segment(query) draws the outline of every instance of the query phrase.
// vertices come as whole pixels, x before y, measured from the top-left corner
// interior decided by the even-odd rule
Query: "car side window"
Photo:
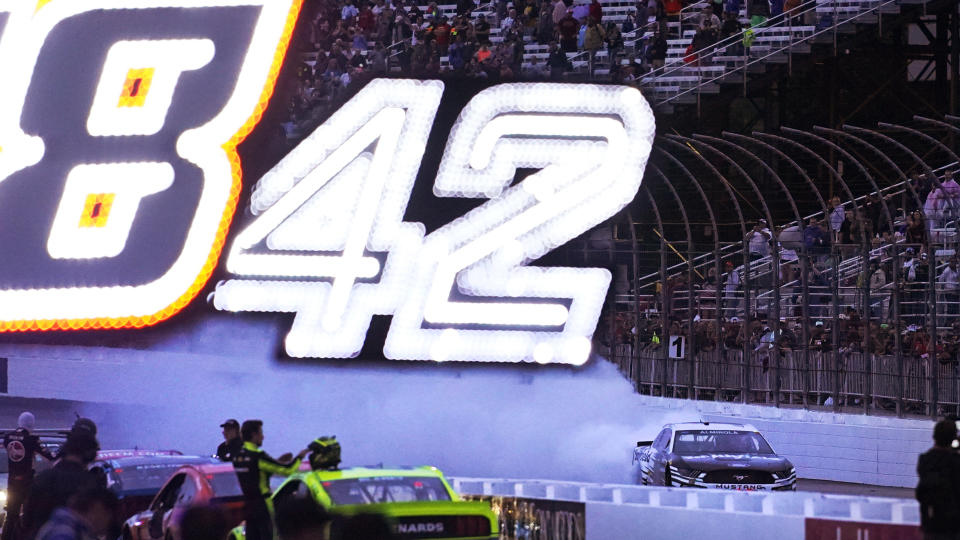
[[[180,489],[184,482],[185,478],[185,474],[180,474],[173,477],[156,497],[150,509],[155,513],[160,511],[164,511],[172,507],[177,499]]]
[[[662,451],[666,450],[669,444],[671,438],[672,432],[669,428],[665,428],[658,437],[658,439],[655,443],[655,448]]]
[[[273,497],[274,504],[281,504],[296,497],[300,491],[300,488],[304,483],[298,480],[293,480],[286,483],[277,491]]]
[[[192,478],[186,478],[180,490],[175,503],[176,506],[188,506],[191,504],[197,493],[196,485]]]
[[[662,429],[658,434],[654,440],[651,445],[651,447],[655,449],[659,449],[661,446],[661,442],[664,436],[666,429]]]

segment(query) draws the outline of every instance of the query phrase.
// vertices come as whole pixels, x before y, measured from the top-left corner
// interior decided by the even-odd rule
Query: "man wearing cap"
[[[220,425],[224,441],[217,447],[216,457],[222,461],[228,462],[232,462],[234,457],[238,455],[243,445],[240,435],[240,427],[239,422],[235,419],[229,419]]]
[[[2,540],[8,540],[16,537],[19,530],[21,508],[32,483],[34,475],[34,465],[35,455],[39,454],[51,462],[55,456],[40,443],[39,438],[31,433],[35,425],[35,416],[29,412],[23,412],[18,419],[18,428],[4,436],[3,445],[7,452],[9,474],[7,483],[6,520],[3,527]]]

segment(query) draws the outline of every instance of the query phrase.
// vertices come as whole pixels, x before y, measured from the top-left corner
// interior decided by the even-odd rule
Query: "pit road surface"
[[[830,494],[853,495],[876,497],[886,497],[912,499],[914,498],[914,489],[910,488],[894,487],[849,483],[807,479],[798,479],[797,490],[802,491],[826,493]]]

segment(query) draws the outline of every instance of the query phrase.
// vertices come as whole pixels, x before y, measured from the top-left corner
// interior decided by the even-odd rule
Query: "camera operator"
[[[933,434],[934,446],[919,457],[917,469],[919,480],[915,491],[916,497],[921,507],[921,524],[924,540],[956,540],[960,535],[960,457],[953,446],[958,434],[956,423],[953,419],[944,419],[935,425]]]

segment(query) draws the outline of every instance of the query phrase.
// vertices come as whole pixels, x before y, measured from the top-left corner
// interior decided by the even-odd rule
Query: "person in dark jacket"
[[[949,419],[938,422],[935,426],[933,434],[934,446],[919,457],[917,466],[918,482],[915,493],[921,508],[921,527],[925,540],[956,540],[960,534],[960,456],[952,446],[957,437],[957,429],[955,420]]]
[[[241,449],[243,444],[240,434],[240,427],[239,422],[235,419],[229,419],[220,425],[224,441],[218,446],[216,454],[217,458],[226,462],[231,462]]]
[[[19,537],[21,508],[33,482],[35,456],[39,454],[51,462],[56,458],[40,442],[39,438],[31,433],[35,426],[35,416],[29,412],[23,412],[18,419],[18,428],[4,436],[3,445],[7,453],[8,471],[6,517],[0,539],[9,540]]]
[[[65,506],[72,496],[83,491],[106,487],[103,477],[97,475],[88,470],[88,465],[95,460],[99,446],[95,435],[95,426],[92,430],[88,424],[93,424],[87,419],[81,426],[79,420],[65,441],[56,466],[38,474],[24,503],[23,522],[24,538],[34,538],[38,530],[49,520],[55,509]]]

